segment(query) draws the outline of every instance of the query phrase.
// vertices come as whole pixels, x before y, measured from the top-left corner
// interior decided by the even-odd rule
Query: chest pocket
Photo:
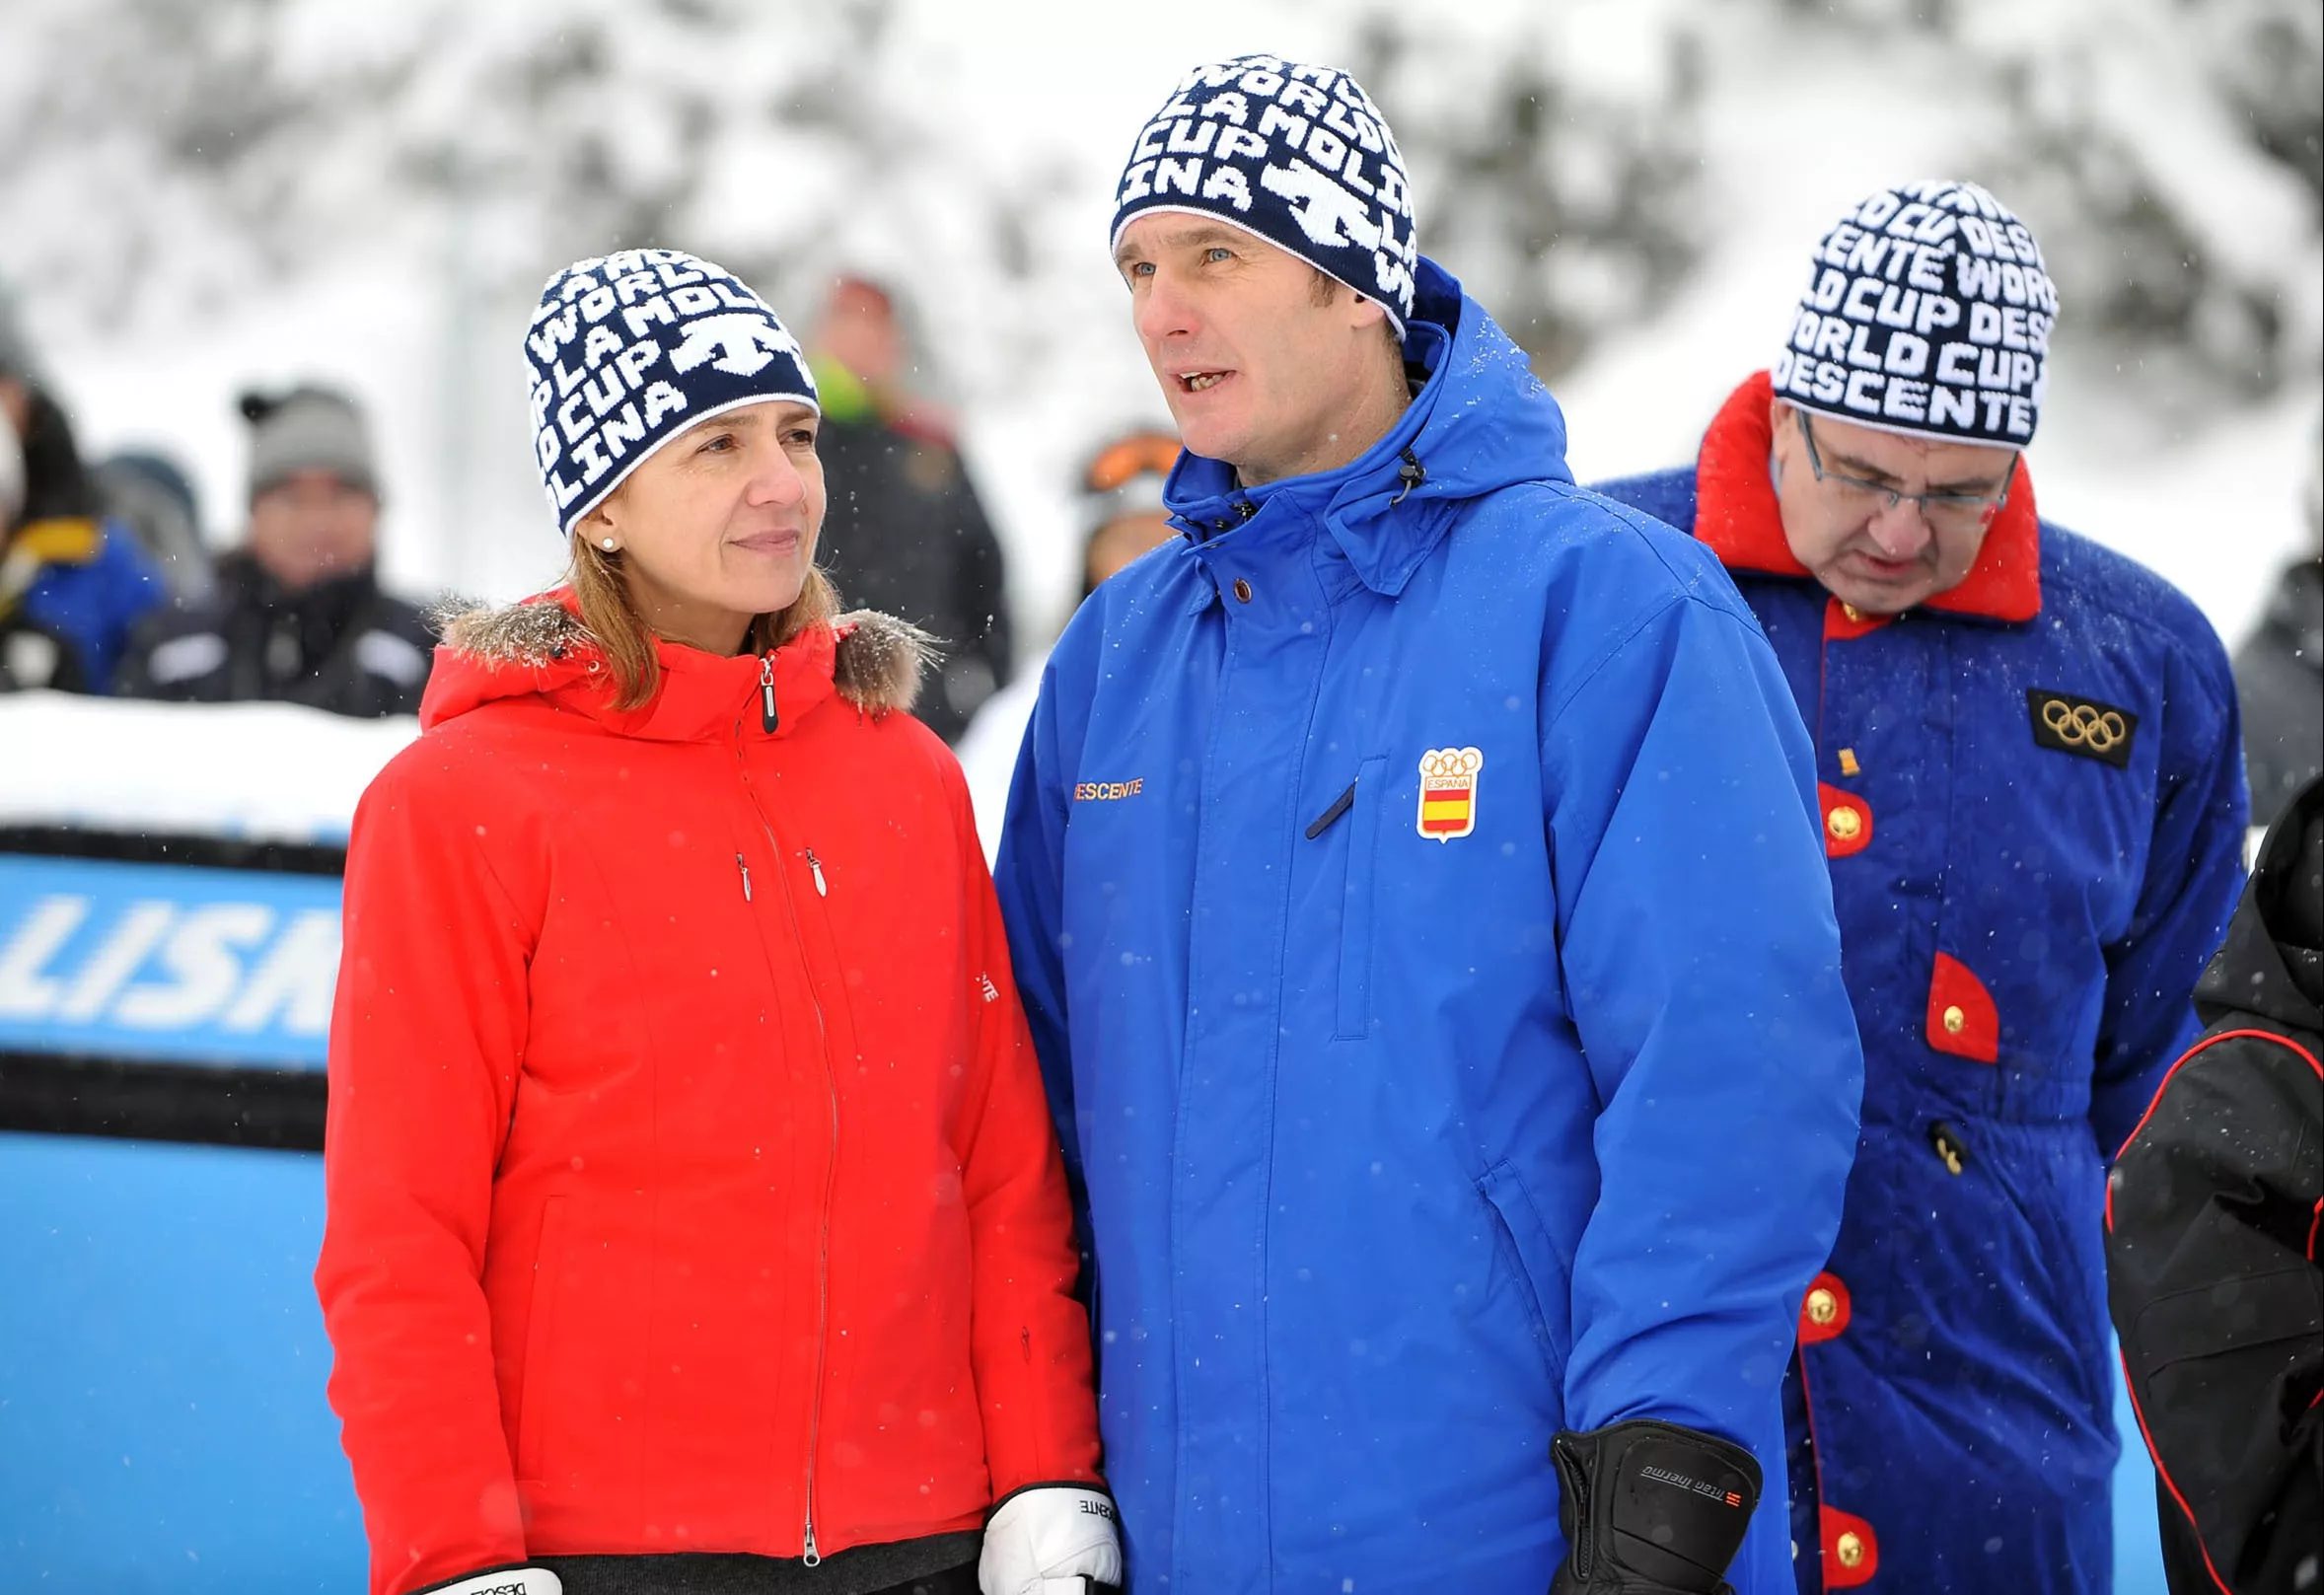
[[[2020,677],[2041,661],[2010,661],[2005,669],[1956,648],[1953,675],[1959,711],[1954,728],[1942,904],[1933,955],[1924,1039],[1937,1053],[2000,1067],[1997,1086],[2017,1117],[2072,1116],[2082,1112],[2108,972],[2107,947],[2128,933],[2145,869],[2155,798],[2156,738],[2123,710],[2124,735],[2099,752],[2063,746],[2041,717],[2045,703],[2080,703],[2054,691],[2029,692]]]
[[[1362,761],[1352,791],[1351,808],[1344,822],[1349,827],[1344,893],[1341,918],[1341,942],[1334,1040],[1360,1040],[1369,1036],[1371,1020],[1370,979],[1375,927],[1380,815],[1384,806],[1388,760],[1383,756]]]

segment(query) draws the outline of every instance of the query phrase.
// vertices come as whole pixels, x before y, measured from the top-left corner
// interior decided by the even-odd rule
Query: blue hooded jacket
[[[1799,1379],[1787,1386],[1792,1506],[1803,1595],[1860,1587],[1982,1595],[2105,1595],[2113,1589],[2110,1492],[2116,1456],[2101,1214],[2110,1160],[2198,1028],[2191,992],[2236,903],[2245,807],[2234,689],[2224,649],[2192,602],[2141,566],[2039,518],[2023,464],[1967,578],[1895,619],[1853,612],[1826,593],[1789,552],[1770,470],[1772,389],[1764,373],[1739,387],[1707,432],[1696,467],[1606,484],[1605,492],[1697,535],[1725,561],[1768,633],[1813,735],[1846,971],[1867,1057],[1862,1132],[1838,1246],[1805,1299]]]
[[[1391,433],[1344,470],[1241,490],[1221,463],[1184,456],[1166,493],[1183,533],[1086,601],[1053,653],[1015,777],[997,876],[1016,968],[1092,1238],[1102,1430],[1135,1591],[1542,1594],[1562,1556],[1552,1436],[1648,1416],[1723,1434],[1760,1457],[1768,1489],[1730,1577],[1744,1595],[1790,1588],[1779,1390],[1803,1289],[1828,1251],[1855,1139],[1862,1071],[1816,831],[1809,747],[1772,651],[1715,561],[1691,541],[1571,485],[1559,408],[1506,337],[1443,271],[1424,261],[1406,355],[1428,377]]]

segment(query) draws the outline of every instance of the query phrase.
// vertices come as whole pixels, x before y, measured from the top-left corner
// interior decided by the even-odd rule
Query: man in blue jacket
[[[1187,444],[1165,493],[1181,535],[1096,591],[1054,648],[1016,774],[998,873],[1017,971],[1091,1230],[1103,1431],[1135,1591],[1519,1595],[1571,1592],[1788,1589],[1779,1389],[1803,1289],[1828,1250],[1855,1138],[1861,1067],[1816,838],[1809,749],[1772,651],[1727,580],[1700,545],[1571,484],[1559,409],[1502,331],[1416,249],[1402,164],[1379,110],[1340,72],[1258,55],[1197,70],[1140,135],[1122,183],[1114,240],[1138,334]]]
[[[2107,1164],[2198,1026],[2190,993],[2236,902],[2245,806],[2233,683],[2222,645],[2189,601],[2136,564],[2038,518],[2025,451],[2037,423],[2058,302],[2031,232],[1980,187],[1932,181],[1882,191],[1851,210],[1819,244],[1786,348],[1728,399],[1690,468],[1602,489],[1695,535],[1725,563],[1766,629],[1814,740],[1824,835],[1867,1067],[1862,1134],[1838,1246],[1804,1300],[1799,1377],[1787,1383],[1791,1500],[1801,1590],[2110,1592],[2109,1486],[2116,1457],[2100,1221]]]

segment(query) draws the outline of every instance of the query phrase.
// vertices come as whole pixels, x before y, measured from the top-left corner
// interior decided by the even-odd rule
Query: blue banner
[[[108,1056],[323,1070],[339,951],[340,880],[327,876],[0,853],[0,1050],[103,1054]]]

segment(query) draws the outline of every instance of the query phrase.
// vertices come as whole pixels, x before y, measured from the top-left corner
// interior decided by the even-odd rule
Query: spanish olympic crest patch
[[[1445,841],[1470,835],[1475,830],[1480,771],[1485,761],[1480,749],[1471,747],[1431,750],[1423,754],[1418,764],[1420,780],[1416,829],[1421,836]]]

